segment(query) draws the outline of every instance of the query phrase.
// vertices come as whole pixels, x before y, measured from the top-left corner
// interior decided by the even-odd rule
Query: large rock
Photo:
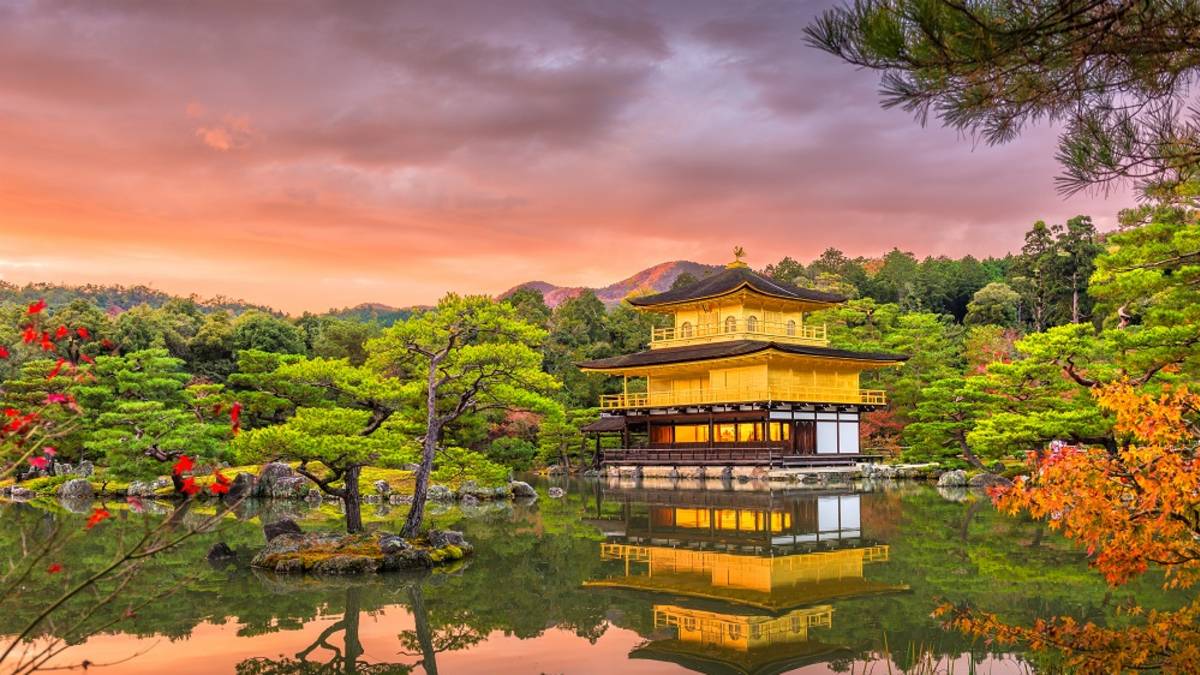
[[[301,476],[295,475],[295,476],[279,478],[273,481],[270,489],[269,496],[274,499],[302,499],[306,497],[309,487],[309,483],[307,479]]]
[[[968,482],[968,487],[983,488],[998,486],[1007,486],[1012,485],[1012,481],[1002,476],[991,473],[982,473],[971,478]]]
[[[557,499],[565,497],[565,492],[562,488],[558,487],[551,487],[548,491],[548,495],[550,498]]]
[[[86,479],[80,478],[67,481],[58,488],[57,493],[61,498],[77,500],[90,499],[94,497],[94,491],[90,483]]]
[[[431,547],[440,548],[449,545],[463,546],[467,545],[462,532],[451,530],[430,530],[426,535],[426,539]]]
[[[379,545],[381,550],[384,555],[391,555],[412,548],[411,544],[401,536],[393,534],[381,533],[379,537]]]
[[[380,479],[374,482],[373,484],[377,494],[381,497],[386,498],[391,492],[391,485],[385,480]]]
[[[481,487],[474,481],[466,481],[459,488],[457,492],[460,499],[467,497],[471,497],[477,500],[485,500],[506,499],[511,496],[511,491],[508,485],[495,487]]]
[[[937,483],[938,487],[964,487],[968,484],[966,472],[962,470],[952,470],[944,473],[940,476]]]
[[[528,483],[521,481],[512,481],[510,484],[511,493],[514,498],[525,499],[538,499],[538,494],[534,488]]]
[[[263,527],[265,537],[269,543],[281,535],[299,535],[303,533],[301,529],[292,519],[284,519],[266,524]]]
[[[297,475],[290,465],[282,462],[272,462],[263,466],[259,473],[254,496],[264,498],[273,498],[275,493],[276,484],[282,481],[296,478]]]
[[[253,474],[246,472],[239,472],[231,482],[228,494],[229,499],[238,500],[254,496],[257,488],[257,478]]]
[[[454,493],[446,486],[436,484],[428,486],[427,495],[427,499],[433,501],[450,501],[454,499]]]

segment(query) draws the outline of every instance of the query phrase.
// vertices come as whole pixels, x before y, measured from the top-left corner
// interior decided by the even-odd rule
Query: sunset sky
[[[373,302],[401,305],[431,302],[447,290],[496,293],[531,278],[567,285],[605,285],[663,260],[727,261],[734,243],[746,247],[749,263],[759,267],[787,255],[807,260],[832,245],[852,254],[875,255],[895,246],[924,255],[1000,254],[1016,248],[1033,220],[1060,222],[1077,213],[1092,214],[1103,230],[1132,199],[1127,193],[1062,198],[1054,190],[1054,129],[1036,128],[1006,147],[981,146],[937,126],[922,129],[906,112],[879,108],[876,74],[858,71],[804,44],[801,30],[826,3],[632,2],[317,2],[0,0],[0,280],[148,284],[171,292],[234,296],[294,312]]]

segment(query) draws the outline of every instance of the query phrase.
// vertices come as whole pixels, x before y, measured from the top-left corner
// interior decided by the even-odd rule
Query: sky
[[[749,264],[761,267],[786,255],[806,261],[832,245],[852,255],[879,255],[896,246],[919,255],[998,255],[1016,249],[1033,221],[1057,222],[1089,213],[1103,230],[1134,200],[1128,192],[1065,198],[1055,191],[1055,130],[1036,126],[1010,144],[993,147],[879,105],[878,75],[849,66],[803,43],[802,28],[829,3],[815,2],[479,0],[321,2],[0,0],[0,280],[148,284],[173,293],[230,296],[294,312],[377,302],[398,306],[431,303],[447,291],[496,293],[533,278],[563,285],[604,286],[664,260],[726,263],[735,244],[745,247]]]

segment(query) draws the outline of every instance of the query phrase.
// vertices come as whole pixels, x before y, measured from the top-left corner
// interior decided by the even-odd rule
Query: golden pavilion
[[[901,365],[907,356],[830,348],[826,325],[809,322],[809,314],[845,302],[844,296],[782,284],[758,273],[741,261],[739,257],[719,272],[688,286],[628,300],[638,310],[671,315],[671,326],[653,329],[648,351],[578,363],[582,370],[622,376],[622,393],[601,397],[602,418],[583,429],[598,435],[619,432],[622,447],[602,452],[604,465],[736,465],[803,466],[852,463],[874,458],[862,452],[859,443],[859,414],[886,405],[885,391],[860,388],[862,371]]]

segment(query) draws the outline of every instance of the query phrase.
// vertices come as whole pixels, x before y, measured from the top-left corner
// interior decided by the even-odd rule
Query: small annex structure
[[[807,322],[808,314],[847,301],[839,295],[782,284],[756,272],[742,261],[740,247],[725,269],[688,286],[628,300],[638,310],[671,315],[671,326],[653,329],[648,351],[578,363],[581,370],[622,376],[622,393],[600,397],[601,418],[582,430],[596,434],[597,453],[604,465],[680,466],[749,465],[776,467],[845,464],[874,459],[859,448],[859,414],[886,405],[885,391],[860,388],[862,371],[901,365],[908,357],[901,355],[850,351],[829,347],[826,325]],[[600,450],[601,434],[620,434],[620,448]]]

